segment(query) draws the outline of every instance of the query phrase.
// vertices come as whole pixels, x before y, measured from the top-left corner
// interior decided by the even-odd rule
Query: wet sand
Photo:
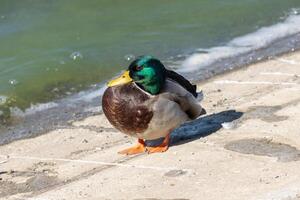
[[[36,137],[17,141],[0,146],[0,199],[51,199],[55,200],[70,199],[176,199],[238,199],[290,199],[295,200],[300,198],[300,134],[299,130],[300,112],[300,52],[296,52],[248,66],[244,68],[218,76],[198,84],[198,88],[203,90],[205,97],[202,103],[208,114],[173,131],[172,138],[172,145],[167,152],[159,154],[128,156],[118,155],[117,151],[135,143],[135,139],[127,137],[112,128],[103,115],[92,116],[80,121],[76,121],[67,126]]]

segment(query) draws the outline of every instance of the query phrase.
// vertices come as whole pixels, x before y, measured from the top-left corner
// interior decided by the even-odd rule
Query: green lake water
[[[171,59],[179,55],[191,53],[198,48],[208,48],[225,44],[232,39],[255,31],[264,26],[269,26],[284,20],[291,13],[300,7],[300,0],[155,0],[149,1],[141,0],[0,0],[0,111],[15,106],[24,109],[34,104],[50,101],[86,89],[92,85],[103,82],[128,66],[127,58],[136,55],[150,54],[164,60]]]

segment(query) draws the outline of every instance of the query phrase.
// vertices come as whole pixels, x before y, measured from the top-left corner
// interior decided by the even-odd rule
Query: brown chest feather
[[[103,111],[107,118],[113,126],[124,133],[132,135],[136,133],[141,133],[146,130],[151,119],[153,115],[152,111],[147,108],[143,103],[148,100],[149,96],[141,91],[133,84],[126,84],[123,85],[111,87],[106,90],[103,95],[102,101],[102,105]]]

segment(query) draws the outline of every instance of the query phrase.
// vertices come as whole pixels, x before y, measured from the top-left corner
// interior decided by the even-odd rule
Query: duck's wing
[[[168,70],[167,68],[166,72],[167,78],[168,78],[178,83],[179,84],[189,92],[190,92],[196,99],[198,95],[196,90],[197,88],[197,86],[192,84],[185,78],[181,75],[175,72],[176,71]]]
[[[170,100],[178,104],[183,112],[184,112],[188,115],[190,119],[194,119],[203,114],[202,112],[202,108],[197,100],[194,95],[185,88],[182,85],[175,81],[171,79],[167,79],[165,83],[165,85],[160,95],[158,96],[161,96]]]

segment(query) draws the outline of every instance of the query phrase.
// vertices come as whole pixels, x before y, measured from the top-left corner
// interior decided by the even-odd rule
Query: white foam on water
[[[300,15],[290,15],[285,21],[268,27],[264,27],[260,29],[255,32],[236,38],[231,41],[224,46],[219,47],[215,47],[204,50],[208,53],[196,53],[192,55],[183,61],[181,68],[178,69],[179,72],[190,72],[200,68],[203,68],[212,63],[220,59],[230,57],[237,56],[241,54],[266,47],[276,40],[299,33],[300,33]]]
[[[64,102],[68,104],[66,106],[70,107],[75,106],[77,102],[85,102],[87,103],[92,101],[96,98],[99,98],[99,105],[100,103],[100,98],[103,94],[107,87],[106,85],[97,89],[85,91],[80,92],[76,94],[65,98],[60,101],[56,102],[52,102],[35,104],[31,104],[31,106],[24,111],[24,112],[18,108],[14,107],[10,109],[12,114],[12,116],[19,117],[23,117],[29,115],[35,114],[35,113],[43,111],[60,106],[60,103]],[[90,110],[94,112],[98,112],[101,110],[101,106],[99,111],[99,108],[95,109],[96,108],[88,108],[84,111],[88,112]],[[2,96],[0,96],[0,106],[1,104],[1,100]]]
[[[14,117],[24,117],[25,116],[25,112],[23,112],[20,108],[16,107],[10,107],[11,116]]]
[[[2,95],[0,95],[0,105],[6,104],[4,103],[7,101],[7,97]]]
[[[77,101],[80,100],[87,102],[89,102],[96,98],[100,98],[106,89],[108,87],[105,85],[101,87],[101,88],[90,91],[84,91],[80,92],[77,96],[79,96],[73,100]]]
[[[24,116],[35,114],[37,112],[43,111],[48,109],[53,108],[58,106],[58,104],[54,102],[47,102],[49,103],[32,104],[31,105],[31,106],[23,111],[17,107],[12,107],[10,108],[11,116],[16,117],[26,117]]]
[[[74,60],[81,59],[83,58],[83,55],[79,52],[75,51],[77,52],[74,52],[70,54],[70,58]]]
[[[53,102],[47,102],[49,103],[33,104],[28,108],[25,111],[25,115],[28,115],[33,114],[37,112],[38,112],[52,108],[57,107],[58,105],[57,103]]]
[[[89,107],[84,109],[84,112],[97,113],[101,112],[102,110],[102,106],[96,106],[92,107]]]

